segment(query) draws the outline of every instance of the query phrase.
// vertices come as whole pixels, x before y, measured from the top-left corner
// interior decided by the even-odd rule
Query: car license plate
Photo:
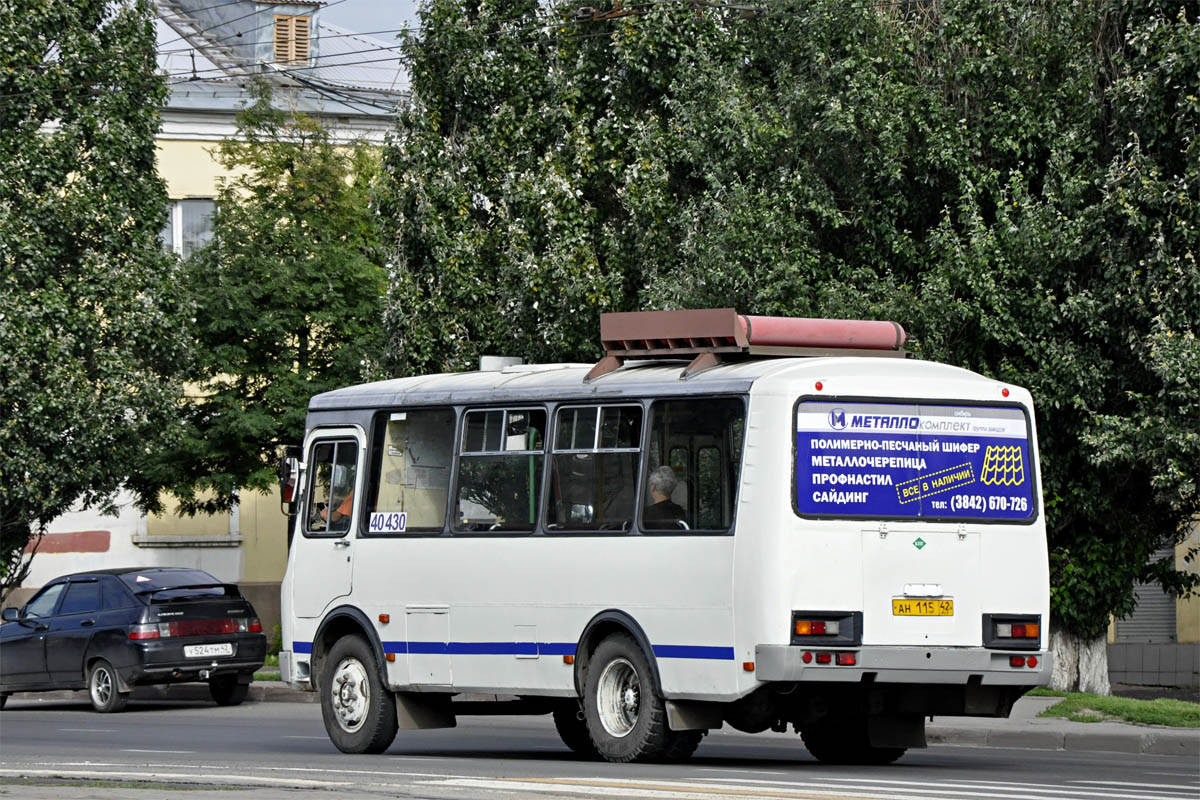
[[[228,656],[233,655],[233,647],[232,643],[221,643],[218,644],[188,645],[184,646],[184,657],[193,658],[220,656]]]
[[[892,599],[892,611],[894,616],[953,616],[953,599]]]

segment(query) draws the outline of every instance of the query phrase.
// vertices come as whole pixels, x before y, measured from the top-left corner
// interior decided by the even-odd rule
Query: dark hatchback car
[[[207,681],[212,698],[220,705],[236,705],[245,699],[254,672],[263,666],[267,642],[254,609],[233,584],[224,584],[208,573],[196,569],[155,567],[140,569],[108,569],[64,576],[51,581],[21,609],[5,609],[0,627],[0,709],[12,692],[87,688],[93,707],[102,713],[123,709],[133,686],[196,681]]]

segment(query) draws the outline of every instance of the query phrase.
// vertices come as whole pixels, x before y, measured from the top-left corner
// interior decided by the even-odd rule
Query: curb
[[[970,727],[964,728],[942,725],[929,725],[926,729],[926,740],[931,744],[985,747],[1104,752],[1136,754],[1187,756],[1200,757],[1200,729],[1174,729],[1125,725],[1129,729],[1083,730],[1056,730]],[[1074,725],[1089,726],[1101,723],[1066,723]]]

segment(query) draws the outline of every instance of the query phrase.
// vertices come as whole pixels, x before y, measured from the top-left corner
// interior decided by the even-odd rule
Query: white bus
[[[686,759],[706,732],[726,724],[746,732],[794,729],[815,758],[836,763],[887,763],[925,742],[924,719],[932,715],[1006,716],[1024,691],[1047,682],[1048,564],[1032,401],[1028,391],[957,368],[905,357],[903,330],[891,323],[746,317],[721,309],[603,315],[604,359],[595,365],[548,364],[390,380],[325,393],[311,399],[301,459],[291,459],[284,480],[298,488],[288,566],[282,589],[282,678],[294,687],[320,691],[324,722],[332,743],[345,752],[383,752],[400,728],[448,727],[462,714],[551,714],[564,743],[579,754],[618,762]]]

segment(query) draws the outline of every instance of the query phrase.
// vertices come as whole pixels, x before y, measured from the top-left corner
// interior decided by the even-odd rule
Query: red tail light
[[[248,631],[258,633],[262,632],[262,626],[260,620],[257,618],[250,618],[248,627]]]
[[[1015,655],[1010,657],[1010,667],[1021,667],[1025,666],[1026,662],[1025,656],[1019,656]]]
[[[830,664],[832,661],[832,653],[817,653],[816,660],[818,664]]]
[[[156,639],[160,638],[159,626],[151,624],[143,624],[131,626],[128,636],[129,640],[141,640]]]
[[[836,656],[836,663],[840,666],[856,666],[856,653],[852,652],[839,652]]]

